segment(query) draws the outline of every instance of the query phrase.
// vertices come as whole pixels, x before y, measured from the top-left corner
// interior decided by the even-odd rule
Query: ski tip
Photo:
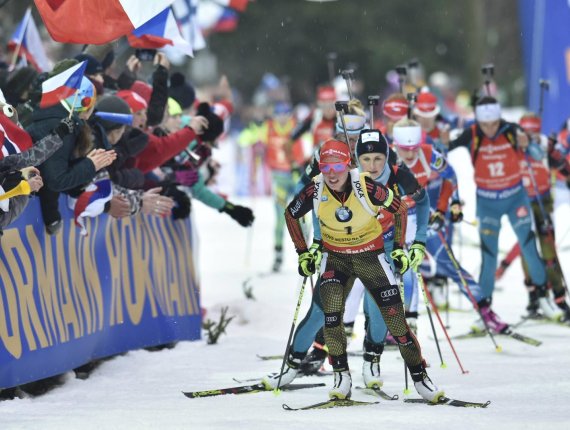
[[[283,409],[286,410],[291,411],[295,409],[292,408],[286,404],[282,404]]]

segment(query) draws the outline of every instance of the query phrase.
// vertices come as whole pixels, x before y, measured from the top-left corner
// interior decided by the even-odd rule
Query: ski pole
[[[443,359],[438,339],[433,320],[426,293],[426,287],[423,281],[422,275],[419,272],[415,271],[415,274],[421,290],[422,290],[424,299],[424,303],[427,312],[434,337],[438,353],[441,363],[440,368],[446,368],[447,366]]]
[[[481,69],[482,74],[485,76],[485,81],[484,81],[487,94],[487,96],[491,96],[490,83],[491,85],[492,78],[494,74],[494,65],[490,63],[482,66]]]
[[[335,108],[336,110],[339,114],[341,121],[343,129],[344,134],[346,139],[346,144],[350,146],[349,139],[346,127],[344,115],[348,113],[348,103],[345,101],[336,101],[335,104]]]
[[[405,387],[404,392],[403,390],[404,395],[409,395],[411,392],[408,385],[408,369],[406,363],[404,363],[405,375]]]
[[[350,101],[351,100],[355,97],[353,97],[351,77],[353,72],[354,71],[350,69],[346,69],[341,71],[341,75],[345,81],[347,88]]]
[[[542,221],[545,225],[547,234],[547,238],[551,240],[553,245],[555,246],[555,241],[553,233],[553,226],[548,215],[545,210],[541,195],[540,195],[530,160],[529,159],[529,154],[525,151],[525,160],[528,169],[532,187],[536,196],[536,200],[538,204],[540,213],[541,213]],[[557,255],[555,250],[555,255],[554,262],[557,266],[558,270],[560,273],[561,280],[567,295],[570,299],[570,292],[568,288],[564,274]]]
[[[462,221],[463,222],[469,225],[474,227],[478,227],[478,221],[476,220],[468,220],[464,218]]]
[[[416,57],[408,62],[407,66],[409,70],[409,74],[410,80],[411,85],[418,91],[418,87],[417,82],[419,65],[419,61]]]
[[[469,373],[470,372],[464,369],[456,351],[449,335],[441,319],[439,312],[431,294],[423,282],[423,278],[421,274],[417,273],[419,281],[421,278],[421,285],[424,290],[424,294],[428,296],[427,297],[436,315],[448,342],[463,374]]]
[[[520,246],[517,242],[507,254],[501,261],[495,273],[495,279],[496,281],[501,279],[504,273],[512,263],[520,254]]]
[[[279,377],[277,386],[274,390],[275,395],[280,393],[280,386],[286,361],[288,357],[292,339],[302,300],[306,283],[309,277],[304,276],[303,279],[295,311],[293,320],[288,339],[285,352],[282,363]]]
[[[404,84],[406,79],[407,73],[407,67],[404,65],[399,65],[395,67],[395,69],[398,75],[399,91],[399,92],[403,94],[404,92]]]
[[[374,130],[374,110],[379,104],[379,96],[377,95],[369,95],[368,98],[368,104],[370,112],[370,128]]]
[[[415,93],[408,93],[406,97],[407,97],[408,103],[408,108],[407,117],[408,119],[412,119],[412,116],[413,108],[417,99],[417,94]]]
[[[335,52],[331,52],[327,54],[327,65],[328,67],[329,81],[332,86],[334,83],[336,73],[335,70],[335,62],[337,58],[337,54]]]
[[[485,326],[486,330],[494,345],[497,352],[502,352],[502,346],[498,345],[489,327],[487,321],[483,317],[482,313],[479,306],[461,272],[460,266],[454,256],[453,252],[449,247],[441,231],[437,231],[438,234],[443,246],[447,253],[460,279],[462,285],[465,289],[475,309],[478,313]]]

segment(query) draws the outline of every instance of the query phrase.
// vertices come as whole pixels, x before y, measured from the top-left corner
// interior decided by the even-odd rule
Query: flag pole
[[[13,55],[11,63],[9,67],[9,71],[13,71],[15,67],[17,60],[23,41],[31,15],[31,7],[28,7],[26,11],[25,20],[21,34],[17,45]]]
[[[79,91],[79,89],[77,89],[74,95],[73,102],[72,100],[71,108],[69,114],[68,119],[71,119],[74,109],[75,103],[76,102]]]

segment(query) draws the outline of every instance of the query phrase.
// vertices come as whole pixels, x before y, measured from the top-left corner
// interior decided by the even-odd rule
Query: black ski
[[[339,399],[334,399],[326,401],[306,406],[305,407],[293,408],[284,403],[282,406],[284,410],[291,411],[305,410],[322,409],[326,409],[339,407],[362,406],[366,406],[370,405],[379,404],[379,402],[369,402],[359,401],[348,399],[341,400]]]
[[[301,371],[300,370],[296,377],[304,377],[313,376],[317,377],[332,376],[334,372],[330,371],[320,371],[308,374]],[[244,383],[251,382],[260,381],[264,378],[249,378],[245,379],[231,378],[237,383]]]
[[[506,332],[501,333],[501,335],[505,335],[530,345],[538,347],[542,344],[542,342],[533,338],[526,336],[508,329]]]
[[[425,404],[433,406],[441,405],[445,405],[457,407],[484,408],[486,408],[492,401],[488,401],[484,403],[474,402],[468,402],[460,400],[453,399],[446,397],[441,397],[437,403],[432,403],[427,400],[423,399],[404,399],[404,403],[416,403]]]
[[[256,357],[264,361],[277,360],[281,360],[283,359],[283,355],[262,355],[256,354]],[[347,351],[347,356],[350,357],[362,357],[363,352],[361,351]],[[394,346],[397,347],[397,345]]]
[[[366,394],[378,397],[380,397],[385,400],[389,400],[391,401],[400,399],[398,395],[390,395],[388,394],[379,387],[376,386],[372,388],[364,387],[356,387],[356,389],[361,390]]]
[[[509,329],[502,333],[496,334],[502,336],[507,336],[530,345],[538,347],[543,343],[539,340],[520,334]],[[475,332],[471,331],[471,332],[464,334],[451,337],[456,340],[478,338],[486,336],[486,331],[479,331]]]
[[[527,316],[522,316],[520,321],[511,327],[516,328],[527,322],[537,322],[543,324],[553,324],[568,327],[570,327],[570,321],[554,321],[545,317],[541,315],[525,315]]]
[[[274,389],[268,389],[261,383],[250,385],[218,389],[201,391],[187,392],[183,392],[184,395],[189,398],[210,397],[231,394],[247,394],[270,391]],[[280,389],[284,391],[291,391],[325,386],[325,383],[313,383],[311,384],[288,384]]]

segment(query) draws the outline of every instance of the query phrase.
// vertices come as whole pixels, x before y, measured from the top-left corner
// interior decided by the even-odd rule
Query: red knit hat
[[[130,90],[122,90],[118,92],[117,91],[116,95],[124,100],[129,106],[132,112],[135,113],[139,111],[148,107],[148,105],[144,98],[135,92]]]
[[[541,130],[541,119],[533,113],[528,113],[524,115],[519,121],[519,125],[527,132],[532,133],[539,133]]]
[[[433,93],[429,92],[423,92],[419,93],[414,109],[414,114],[418,116],[423,117],[430,118],[436,116],[440,111],[437,98]]]
[[[152,93],[152,87],[148,84],[145,82],[138,80],[136,80],[133,84],[130,89],[139,95],[147,102],[147,106],[150,101],[150,100]]]
[[[336,93],[334,87],[330,86],[322,86],[318,88],[317,93],[317,101],[322,102],[334,102],[336,99]]]
[[[350,161],[350,151],[348,146],[346,143],[333,139],[329,139],[321,146],[320,151],[320,162],[327,162],[334,157],[343,161]]]
[[[397,121],[403,118],[407,115],[409,103],[403,95],[393,95],[388,98],[384,103],[383,108],[383,114],[390,119],[394,121]]]

